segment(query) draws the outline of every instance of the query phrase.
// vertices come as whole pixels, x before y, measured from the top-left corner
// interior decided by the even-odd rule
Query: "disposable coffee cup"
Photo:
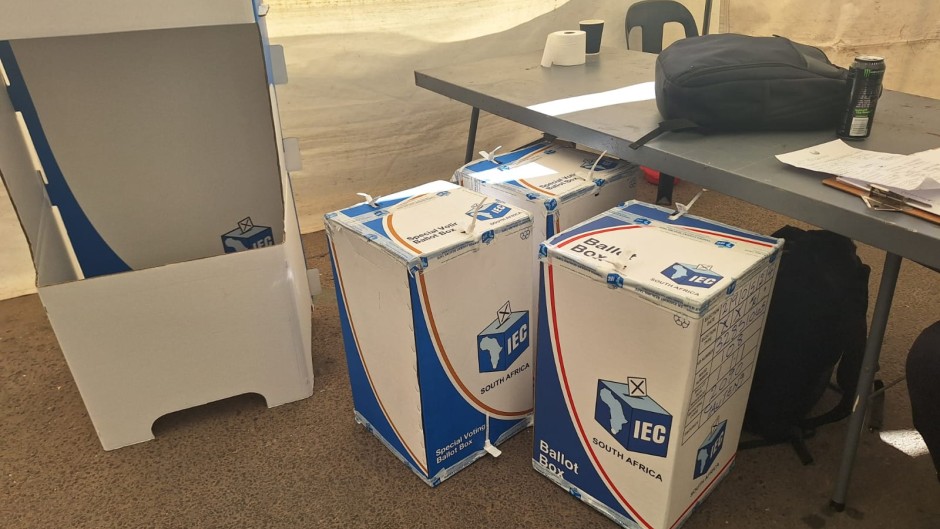
[[[597,54],[600,52],[601,40],[603,31],[604,21],[599,19],[580,20],[580,29],[586,33],[586,46],[585,50],[586,54],[591,55]]]

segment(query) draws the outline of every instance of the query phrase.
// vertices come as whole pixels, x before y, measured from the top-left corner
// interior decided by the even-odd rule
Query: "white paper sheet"
[[[776,156],[781,162],[798,167],[837,175],[838,180],[863,189],[868,189],[872,183],[878,185],[914,200],[911,205],[926,209],[931,209],[940,202],[940,148],[911,155],[903,155],[862,150],[851,147],[841,140],[834,141]]]
[[[530,106],[529,109],[551,116],[555,116],[585,110],[626,103],[651,100],[655,99],[654,82],[646,82],[608,91],[551,101]]]

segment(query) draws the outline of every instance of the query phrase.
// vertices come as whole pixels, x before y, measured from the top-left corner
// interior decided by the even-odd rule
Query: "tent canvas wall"
[[[269,0],[268,27],[272,42],[284,44],[292,82],[278,91],[285,135],[299,137],[305,168],[292,174],[302,232],[322,230],[322,214],[356,202],[356,192],[366,192],[374,196],[448,176],[462,164],[470,109],[414,86],[412,71],[516,51],[540,51],[549,32],[576,27],[580,19],[599,18],[606,20],[603,46],[624,46],[623,20],[629,1],[556,0],[361,0],[349,3],[332,0]],[[940,98],[940,71],[925,67],[940,49],[940,5],[928,0],[889,3],[882,0],[860,0],[822,5],[811,0],[784,0],[775,3],[757,0],[714,0],[711,30],[758,35],[778,34],[821,47],[838,64],[847,65],[856,53],[883,54],[887,59],[886,87]],[[0,196],[0,299],[23,294],[34,289],[28,252],[6,196]],[[485,113],[481,118],[477,147],[517,146],[535,137],[537,132]],[[705,0],[682,0],[701,25]],[[677,26],[667,31],[667,40],[678,38],[681,34]]]

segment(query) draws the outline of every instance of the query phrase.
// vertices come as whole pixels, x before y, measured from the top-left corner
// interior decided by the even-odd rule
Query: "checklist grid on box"
[[[714,416],[725,402],[731,398],[751,377],[760,341],[762,324],[773,286],[774,268],[767,267],[738,287],[723,300],[718,310],[714,310],[705,316],[702,327],[694,379],[692,386],[685,426],[682,433],[683,444]]]

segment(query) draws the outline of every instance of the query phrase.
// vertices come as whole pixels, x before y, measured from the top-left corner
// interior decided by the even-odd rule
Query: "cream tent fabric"
[[[905,0],[901,1],[875,0],[822,1],[816,0],[779,0],[772,2],[761,0],[722,0],[720,31],[757,35],[782,35],[797,41],[815,45],[823,49],[834,63],[847,67],[856,55],[876,55],[885,57],[887,68],[884,80],[886,88],[940,99],[940,21],[940,3],[935,0]]]
[[[476,60],[507,53],[541,50],[548,32],[576,28],[580,19],[597,18],[605,19],[604,46],[624,46],[623,20],[628,0],[269,0],[268,26],[271,41],[285,46],[290,82],[277,89],[285,135],[300,138],[304,167],[292,174],[302,229],[306,232],[322,229],[322,214],[358,202],[357,191],[377,196],[433,179],[447,179],[463,161],[470,108],[414,86],[413,70]],[[837,64],[847,65],[856,54],[875,54],[887,57],[886,87],[940,98],[940,73],[932,66],[940,49],[940,5],[932,0],[821,2],[817,0],[714,0],[712,30],[758,35],[778,34],[822,47]],[[0,188],[0,299],[32,291],[33,275],[26,246],[8,199]],[[486,114],[481,117],[476,150],[515,146],[536,137],[539,133]],[[701,24],[705,0],[682,0]],[[678,26],[667,31],[667,39],[679,38]]]
[[[448,179],[463,162],[470,108],[414,86],[413,70],[466,62],[506,53],[541,50],[550,31],[577,29],[579,20],[591,18],[606,19],[603,42],[607,46],[624,46],[624,17],[628,1],[471,0],[380,0],[348,2],[314,0],[275,0],[268,18],[271,40],[285,46],[290,82],[278,90],[286,136],[299,136],[305,168],[292,174],[303,231],[322,229],[322,214],[358,202],[357,191],[377,196],[435,179]],[[511,148],[538,136],[539,132],[525,129],[501,119],[483,115],[481,119],[476,149]],[[701,16],[705,0],[691,0],[690,7]]]

